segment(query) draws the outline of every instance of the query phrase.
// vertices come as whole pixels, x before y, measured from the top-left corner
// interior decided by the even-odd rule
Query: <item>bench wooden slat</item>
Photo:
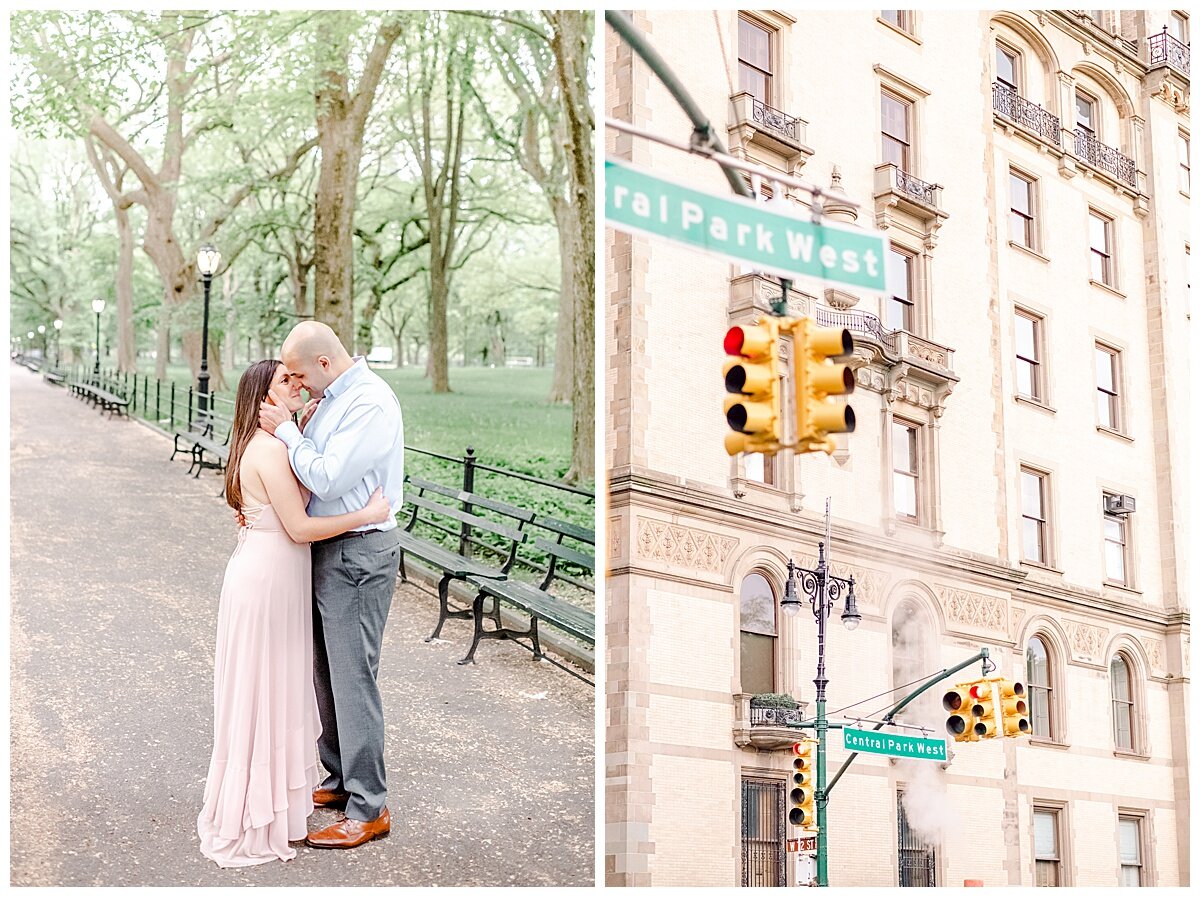
[[[517,529],[450,507],[413,493],[405,493],[405,501],[415,506],[474,526],[504,537],[518,543],[524,542],[527,536]]]
[[[533,512],[477,494],[460,490],[417,477],[410,476],[406,478],[409,484],[423,491],[430,491],[468,504],[475,508],[484,508],[525,523],[531,522],[535,516]]]
[[[594,644],[595,634],[595,617],[594,613],[541,590],[531,584],[517,580],[507,580],[502,582],[474,581],[483,593],[499,598],[577,637]]]
[[[595,531],[570,522],[548,517],[535,517],[533,525],[594,545],[595,541]]]
[[[505,578],[504,574],[476,561],[464,557],[437,544],[400,530],[399,535],[399,546],[401,550],[409,552],[420,559],[426,561],[459,578],[470,576],[490,580]]]
[[[570,563],[581,566],[590,571],[594,572],[595,558],[556,542],[536,537],[534,541],[534,547],[538,550],[544,551]]]

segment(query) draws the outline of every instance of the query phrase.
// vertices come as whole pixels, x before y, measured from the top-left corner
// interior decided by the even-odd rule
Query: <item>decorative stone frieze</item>
[[[657,520],[639,517],[637,521],[637,554],[639,558],[711,573],[721,573],[727,560],[739,543],[737,539],[706,532],[701,530]]]

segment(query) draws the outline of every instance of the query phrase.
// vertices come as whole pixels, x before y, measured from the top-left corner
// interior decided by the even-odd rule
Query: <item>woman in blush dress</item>
[[[312,791],[319,783],[315,745],[321,732],[313,683],[312,595],[309,543],[387,519],[391,509],[378,489],[362,511],[331,517],[307,517],[307,493],[292,474],[285,444],[259,428],[259,404],[267,400],[295,413],[304,407],[299,384],[292,382],[281,362],[266,359],[251,366],[242,376],[237,393],[226,482],[227,502],[246,519],[225,573],[218,616],[214,679],[214,744],[204,794],[204,805],[196,823],[203,855],[227,868],[293,859],[297,853],[287,843],[307,837],[307,818],[313,812]]]

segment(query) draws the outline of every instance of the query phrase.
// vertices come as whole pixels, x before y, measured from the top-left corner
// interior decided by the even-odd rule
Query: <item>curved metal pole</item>
[[[614,29],[636,54],[642,58],[666,88],[692,122],[695,133],[701,142],[724,154],[726,150],[703,112],[655,49],[646,42],[627,16],[616,10],[605,10],[605,20]],[[718,161],[731,187],[736,194],[750,198],[753,194],[739,173]]]

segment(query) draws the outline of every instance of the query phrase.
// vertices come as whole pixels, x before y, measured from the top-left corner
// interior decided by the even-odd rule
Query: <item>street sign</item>
[[[605,222],[616,229],[662,237],[785,277],[805,277],[877,291],[884,291],[887,240],[880,232],[828,223],[820,225],[738,196],[718,196],[693,189],[620,162],[605,160]]]
[[[850,728],[842,729],[844,747],[848,750],[908,758],[941,761],[947,760],[945,739],[923,738]]]

